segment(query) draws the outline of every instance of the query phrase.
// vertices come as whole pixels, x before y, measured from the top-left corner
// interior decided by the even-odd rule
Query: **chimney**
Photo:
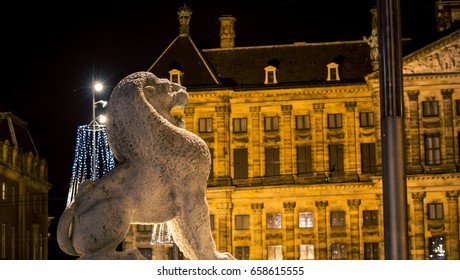
[[[236,20],[236,18],[230,15],[225,15],[219,18],[220,23],[221,21],[220,38],[220,47],[223,48],[230,48],[234,47],[235,32],[234,29],[234,23]]]

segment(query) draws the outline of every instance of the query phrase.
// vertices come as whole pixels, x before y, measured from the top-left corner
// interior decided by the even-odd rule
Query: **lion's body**
[[[119,163],[114,169],[95,182],[89,181],[81,185],[73,203],[62,214],[58,227],[58,242],[64,252],[87,259],[142,258],[138,251],[115,252],[115,249],[124,238],[131,224],[149,224],[166,222],[171,231],[175,242],[188,259],[234,259],[229,253],[217,253],[210,229],[208,206],[205,195],[210,166],[210,154],[206,143],[196,135],[180,127],[182,120],[176,120],[170,114],[171,108],[175,106],[185,107],[188,102],[188,95],[184,88],[165,80],[156,78],[153,74],[146,72],[139,72],[124,78],[115,88],[109,101],[108,114],[110,122],[107,127],[110,146]]]

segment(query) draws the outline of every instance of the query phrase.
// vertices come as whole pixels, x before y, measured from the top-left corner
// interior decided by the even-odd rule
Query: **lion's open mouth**
[[[185,122],[184,118],[185,116],[184,111],[185,107],[183,106],[176,106],[172,108],[170,112],[171,115],[175,120],[178,126],[182,128],[185,126]]]

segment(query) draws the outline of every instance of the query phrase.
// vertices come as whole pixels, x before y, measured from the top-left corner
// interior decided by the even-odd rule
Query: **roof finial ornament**
[[[363,39],[367,42],[370,47],[370,56],[373,69],[373,70],[377,70],[379,68],[378,61],[378,45],[377,18],[377,10],[374,6],[370,11],[372,15],[372,28],[371,35],[368,37],[364,36]]]
[[[188,36],[189,34],[189,27],[190,19],[192,14],[192,10],[184,3],[184,5],[183,6],[179,8],[178,14],[179,24],[180,22],[179,35],[182,36]]]

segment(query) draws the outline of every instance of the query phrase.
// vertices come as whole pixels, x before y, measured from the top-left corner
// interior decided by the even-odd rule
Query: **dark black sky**
[[[50,229],[52,238],[55,234],[55,225],[65,205],[74,154],[76,130],[79,125],[88,124],[92,117],[91,76],[101,80],[106,84],[105,97],[106,101],[112,89],[120,79],[133,72],[146,70],[178,34],[177,10],[184,3],[192,9],[191,30],[192,38],[199,48],[219,48],[219,16],[231,14],[236,18],[236,46],[245,46],[350,40],[361,40],[363,36],[369,36],[371,29],[371,15],[369,11],[376,2],[371,0],[357,0],[353,1],[333,0],[306,1],[302,0],[233,0],[209,0],[205,1],[189,0],[143,1],[66,1],[58,5],[43,1],[33,3],[11,2],[9,10],[3,9],[2,25],[3,59],[3,85],[0,97],[0,111],[11,111],[27,122],[40,155],[49,163],[49,180],[53,187],[50,193],[50,215],[56,218]],[[435,31],[435,0],[401,0],[402,37],[422,37],[432,35]],[[50,243],[49,259],[63,258],[52,239]]]

